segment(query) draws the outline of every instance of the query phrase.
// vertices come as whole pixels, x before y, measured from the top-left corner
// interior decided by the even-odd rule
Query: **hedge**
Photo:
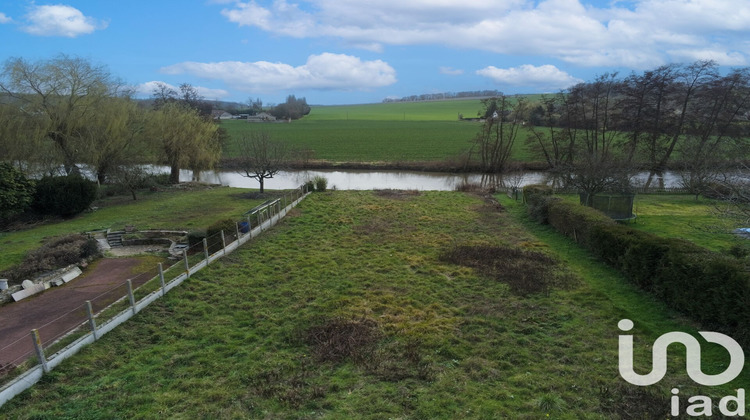
[[[89,208],[90,204],[96,199],[97,193],[97,183],[85,179],[78,175],[70,175],[68,176],[52,177],[46,176],[37,182],[33,205],[36,210],[44,214],[49,214],[62,216],[66,217],[78,214]]]
[[[548,223],[560,232],[572,238],[606,263],[622,272],[630,281],[654,295],[672,308],[711,328],[722,331],[743,342],[750,343],[750,279],[743,266],[737,259],[708,250],[683,239],[665,238],[619,224],[598,211],[578,204],[551,200],[544,190],[532,189],[528,192],[524,188],[524,195],[529,205],[529,214],[541,212],[534,205],[547,202],[546,212]]]

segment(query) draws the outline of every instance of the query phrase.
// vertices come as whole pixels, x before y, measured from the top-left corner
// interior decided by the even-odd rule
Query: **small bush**
[[[187,236],[188,244],[191,252],[196,250],[200,246],[202,250],[203,239],[207,237],[206,231],[198,231],[190,231]]]
[[[317,176],[312,179],[315,186],[315,190],[319,192],[325,192],[327,188],[328,182],[327,178],[326,178],[322,176]]]
[[[310,192],[314,191],[315,187],[315,182],[312,180],[307,180],[303,185],[303,187],[306,192]]]
[[[45,177],[37,182],[33,205],[35,209],[44,214],[48,214],[57,215],[65,217],[74,215],[86,210],[97,197],[97,183],[89,181],[77,175],[71,175],[60,177]]]
[[[224,231],[225,236],[233,235],[236,231],[236,222],[232,219],[225,219],[216,222],[209,226],[206,231],[206,236],[210,253],[214,253],[222,249],[221,235],[220,231]]]

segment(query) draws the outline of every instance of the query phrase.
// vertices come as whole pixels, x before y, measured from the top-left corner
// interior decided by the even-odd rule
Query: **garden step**
[[[122,241],[122,235],[126,232],[122,231],[118,231],[114,232],[111,232],[107,234],[107,242],[109,243],[110,247],[121,247],[123,246]]]

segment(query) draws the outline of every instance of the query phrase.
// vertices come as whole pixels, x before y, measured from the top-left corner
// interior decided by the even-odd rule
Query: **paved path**
[[[109,258],[102,259],[80,277],[63,286],[49,289],[40,294],[0,307],[0,369],[4,365],[21,363],[33,354],[33,343],[29,333],[33,329],[38,329],[43,343],[46,345],[87,320],[84,301],[92,299],[95,313],[125,294],[124,287],[118,288],[117,293],[108,293],[105,297],[101,295],[125,283],[128,278],[132,279],[133,286],[137,287],[155,275],[156,271],[136,276],[132,274],[132,269],[143,261],[136,258]]]

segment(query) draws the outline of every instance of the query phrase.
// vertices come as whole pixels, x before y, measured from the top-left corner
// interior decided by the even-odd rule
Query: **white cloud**
[[[444,67],[444,66],[439,68],[439,71],[441,74],[455,76],[461,75],[465,72],[461,69],[454,69],[450,67]]]
[[[309,56],[305,64],[297,67],[283,63],[273,63],[264,61],[250,62],[227,61],[211,63],[185,62],[162,68],[161,71],[167,74],[191,74],[199,77],[223,81],[235,89],[254,92],[272,92],[293,89],[360,90],[391,85],[396,82],[395,70],[382,60],[364,61],[357,57],[340,54],[324,53]]]
[[[490,78],[499,84],[511,86],[530,87],[545,90],[554,90],[566,88],[583,81],[574,77],[552,65],[543,65],[539,66],[529,65],[520,65],[522,66],[504,69],[493,66],[489,66],[476,72],[479,75]]]
[[[733,0],[640,0],[612,3],[604,8],[592,0],[519,0],[467,2],[463,0],[382,0],[375,2],[363,2],[359,0],[299,0],[292,4],[284,0],[236,1],[221,12],[231,22],[290,37],[331,37],[340,39],[347,45],[365,47],[372,51],[379,51],[386,45],[410,45],[427,44],[469,49],[477,49],[506,54],[545,55],[582,65],[595,66],[605,65],[644,68],[681,58],[672,52],[692,49],[706,51],[704,55],[718,57],[720,64],[736,64],[738,59],[746,63],[750,53],[731,50],[750,37],[750,2]]]
[[[150,82],[143,83],[135,87],[136,93],[140,96],[152,96],[159,84],[165,85],[166,87],[179,93],[179,87],[160,81],[148,81]],[[201,97],[207,100],[218,100],[226,98],[230,96],[229,92],[223,89],[215,89],[198,86],[193,86]]]
[[[85,16],[82,12],[75,8],[67,5],[45,5],[43,6],[32,6],[30,11],[26,16],[28,24],[23,27],[23,30],[33,35],[75,37],[82,35],[91,33],[98,29],[103,29],[107,27],[107,23],[98,21],[93,18]]]
[[[12,19],[6,15],[4,13],[0,12],[0,24],[3,24],[12,22]]]

